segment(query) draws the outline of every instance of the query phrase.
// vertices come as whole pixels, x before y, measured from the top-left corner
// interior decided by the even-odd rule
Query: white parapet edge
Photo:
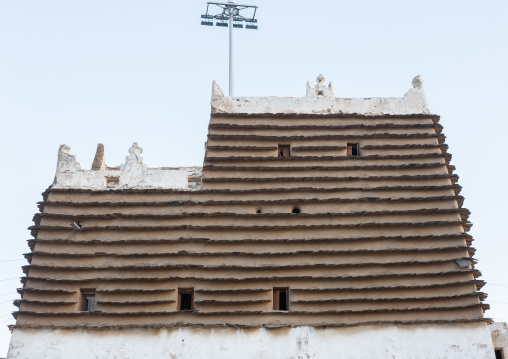
[[[41,358],[106,359],[120,358],[131,359],[193,358],[208,359],[266,359],[270,358],[369,359],[407,358],[416,359],[438,358],[459,359],[494,359],[494,349],[486,323],[463,324],[362,326],[343,328],[319,328],[307,327],[270,329],[260,328],[247,329],[225,328],[212,329],[195,327],[159,329],[34,329],[14,328],[7,357],[9,359]]]
[[[59,150],[57,168],[54,182],[50,188],[65,189],[73,188],[78,189],[107,190],[110,189],[171,189],[194,190],[199,189],[201,185],[202,167],[155,168],[150,168],[143,164],[143,159],[141,156],[142,150],[136,142],[129,150],[129,156],[126,157],[125,163],[118,167],[112,168],[105,167],[103,157],[100,161],[102,165],[97,169],[87,170],[83,170],[80,165],[75,156],[69,153],[70,148],[66,145],[61,145]]]
[[[412,81],[413,87],[407,91],[403,97],[387,98],[335,98],[333,92],[333,85],[331,81],[327,87],[324,83],[324,79],[321,74],[317,79],[317,84],[312,88],[308,82],[306,97],[230,97],[224,95],[218,84],[214,81],[212,87],[212,98],[211,102],[212,114],[326,114],[330,115],[337,114],[354,114],[367,116],[431,114],[423,88],[423,79],[418,75]]]

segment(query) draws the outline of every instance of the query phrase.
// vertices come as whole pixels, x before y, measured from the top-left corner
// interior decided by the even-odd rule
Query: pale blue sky
[[[15,309],[10,302],[19,286],[20,267],[25,261],[1,262],[20,258],[28,249],[25,242],[30,236],[27,230],[41,193],[53,180],[58,147],[66,142],[85,169],[91,165],[97,142],[105,143],[107,163],[111,166],[122,163],[132,142],[137,141],[144,150],[145,163],[151,166],[201,165],[209,117],[209,98],[213,78],[227,91],[227,29],[200,26],[200,14],[206,10],[205,1],[121,0],[53,1],[28,0],[16,1],[0,0],[0,114],[3,155],[0,174],[3,202],[0,211],[1,244],[0,261],[0,326],[11,323],[9,313]],[[507,1],[435,0],[275,1],[253,0],[248,2],[259,6],[259,31],[236,30],[236,95],[305,96],[305,82],[321,73],[335,84],[335,95],[339,97],[402,96],[416,74],[422,75],[429,105],[433,112],[442,116],[441,120],[466,199],[465,207],[470,209],[479,268],[488,282],[495,284],[485,286],[492,308],[486,315],[508,321],[508,283],[505,258],[508,251],[508,235],[502,226],[506,219],[502,208],[508,199],[504,185],[507,173],[506,158],[508,55]],[[5,355],[9,338],[8,329],[0,327],[0,357]]]

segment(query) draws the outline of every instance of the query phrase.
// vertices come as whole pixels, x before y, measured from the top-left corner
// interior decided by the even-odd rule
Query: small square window
[[[357,143],[348,143],[347,146],[347,155],[350,156],[359,156],[359,144]]]
[[[287,145],[279,144],[278,147],[278,157],[290,157],[290,146],[288,143]]]
[[[81,311],[86,311],[91,312],[95,310],[95,291],[93,290],[81,290]]]
[[[191,287],[191,289],[179,289],[178,294],[178,310],[183,311],[187,311],[194,310],[194,291]]]
[[[289,304],[289,292],[288,288],[273,288],[273,310],[286,311],[288,310]]]

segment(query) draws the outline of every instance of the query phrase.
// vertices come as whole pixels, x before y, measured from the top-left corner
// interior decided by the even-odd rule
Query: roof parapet
[[[413,88],[409,89],[403,97],[381,98],[334,98],[333,85],[332,81],[326,87],[324,77],[320,75],[315,86],[311,87],[310,82],[307,82],[306,97],[233,97],[225,96],[215,81],[213,83],[211,104],[212,108],[212,114],[219,114],[223,113],[232,114],[355,114],[367,116],[394,115],[431,114],[422,85],[423,81],[420,76],[416,76],[412,82]]]
[[[135,142],[129,149],[129,154],[122,165],[117,167],[106,167],[104,156],[104,148],[103,144],[98,144],[96,153],[91,170],[82,170],[76,156],[69,153],[70,147],[64,144],[60,146],[56,173],[54,182],[50,188],[74,188],[100,190],[133,188],[140,189],[151,189],[155,188],[166,189],[178,189],[187,190],[200,188],[202,172],[202,167],[154,168],[149,168],[143,163],[143,159],[140,155],[144,150]]]

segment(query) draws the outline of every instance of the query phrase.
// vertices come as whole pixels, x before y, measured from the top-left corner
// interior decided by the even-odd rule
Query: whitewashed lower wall
[[[350,328],[339,328],[319,329],[307,327],[287,329],[233,329],[229,328],[213,329],[187,328],[150,330],[146,329],[112,330],[56,330],[14,329],[7,359],[32,359],[55,358],[90,359],[94,358],[109,359],[159,359],[201,358],[225,359],[276,358],[280,359],[313,358],[319,359],[334,358],[375,359],[390,358],[416,359],[421,358],[443,358],[494,359],[494,350],[487,325],[479,323],[466,325],[410,326],[366,326]]]
[[[508,324],[505,322],[495,322],[489,326],[492,338],[494,348],[502,351],[503,358],[508,358]]]

